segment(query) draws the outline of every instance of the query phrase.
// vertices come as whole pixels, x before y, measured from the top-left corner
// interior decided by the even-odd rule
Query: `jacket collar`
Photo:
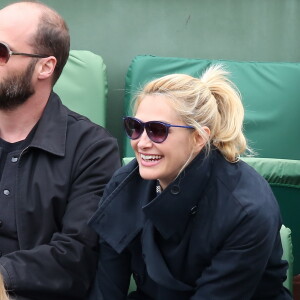
[[[38,123],[36,131],[32,140],[29,147],[35,147],[59,156],[64,156],[65,154],[66,135],[67,127],[67,117],[68,117],[66,108],[63,106],[61,101],[57,94],[51,92],[50,96],[47,103],[43,113]]]
[[[200,153],[191,163],[179,176],[176,180],[172,183],[157,197],[142,208],[148,220],[149,218],[153,224],[160,233],[164,239],[168,239],[172,237],[181,238],[189,221],[198,211],[198,203],[207,185],[211,170],[210,166],[211,158],[210,156],[205,156],[205,153]]]
[[[115,189],[102,199],[101,205],[91,221],[90,224],[106,242],[112,246],[119,254],[127,246],[142,229],[146,221],[150,220],[155,227],[165,239],[172,237],[180,238],[183,234],[187,224],[192,217],[197,213],[198,203],[210,177],[210,169],[211,160],[210,156],[207,157],[201,152],[179,177],[171,184],[159,195],[155,197],[155,193],[156,181],[143,180],[139,174],[137,162],[135,160],[120,170],[118,174],[126,174],[122,181]]]
[[[110,190],[110,185],[114,185],[114,181],[111,181],[108,185],[109,192],[103,198],[98,209],[89,222],[90,225],[99,235],[103,239],[113,248],[119,253],[133,240],[143,227],[144,221],[144,215],[142,212],[142,208],[147,201],[155,197],[155,182],[143,180],[139,175],[138,165],[135,159],[127,165],[120,169],[114,177],[115,181],[118,176],[123,178],[118,186],[114,190]]]

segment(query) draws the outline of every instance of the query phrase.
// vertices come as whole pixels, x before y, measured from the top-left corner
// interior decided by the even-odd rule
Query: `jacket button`
[[[4,189],[6,190],[3,190],[3,194],[7,196],[11,193],[10,192],[8,189]]]
[[[175,185],[171,188],[171,193],[174,195],[176,195],[180,193],[180,189],[179,186]]]
[[[190,214],[193,215],[197,213],[197,206],[195,206],[190,209]]]
[[[11,160],[12,163],[16,163],[18,161],[18,157],[12,157]]]

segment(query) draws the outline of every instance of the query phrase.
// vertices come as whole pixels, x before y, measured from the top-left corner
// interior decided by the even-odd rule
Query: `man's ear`
[[[197,153],[199,153],[205,145],[207,142],[207,140],[201,136],[199,132],[196,129],[193,133],[194,148],[194,152]],[[210,130],[207,126],[203,126],[202,128],[206,133],[208,138],[210,135]]]
[[[38,63],[38,79],[45,79],[49,78],[53,74],[57,61],[55,57],[53,56],[49,56],[49,57],[41,59]]]

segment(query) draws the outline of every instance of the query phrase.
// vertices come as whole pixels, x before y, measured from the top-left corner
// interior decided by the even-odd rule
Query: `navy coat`
[[[98,209],[90,223],[100,236],[100,256],[97,276],[90,299],[95,300],[147,299],[164,300],[214,300],[281,299],[292,299],[289,293],[282,284],[286,277],[287,262],[281,260],[282,250],[279,230],[282,224],[278,205],[268,184],[255,170],[242,161],[235,163],[228,163],[217,150],[213,150],[209,156],[200,153],[178,178],[158,196],[155,190],[156,182],[144,180],[140,177],[136,160],[117,171],[108,185]],[[131,273],[136,280],[137,291],[127,296],[128,287]]]

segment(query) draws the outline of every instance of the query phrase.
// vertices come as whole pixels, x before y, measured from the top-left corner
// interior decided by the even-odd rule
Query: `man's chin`
[[[28,98],[24,99],[12,100],[7,101],[7,99],[3,100],[4,99],[0,99],[0,110],[5,111],[12,111],[14,110],[26,102]]]

